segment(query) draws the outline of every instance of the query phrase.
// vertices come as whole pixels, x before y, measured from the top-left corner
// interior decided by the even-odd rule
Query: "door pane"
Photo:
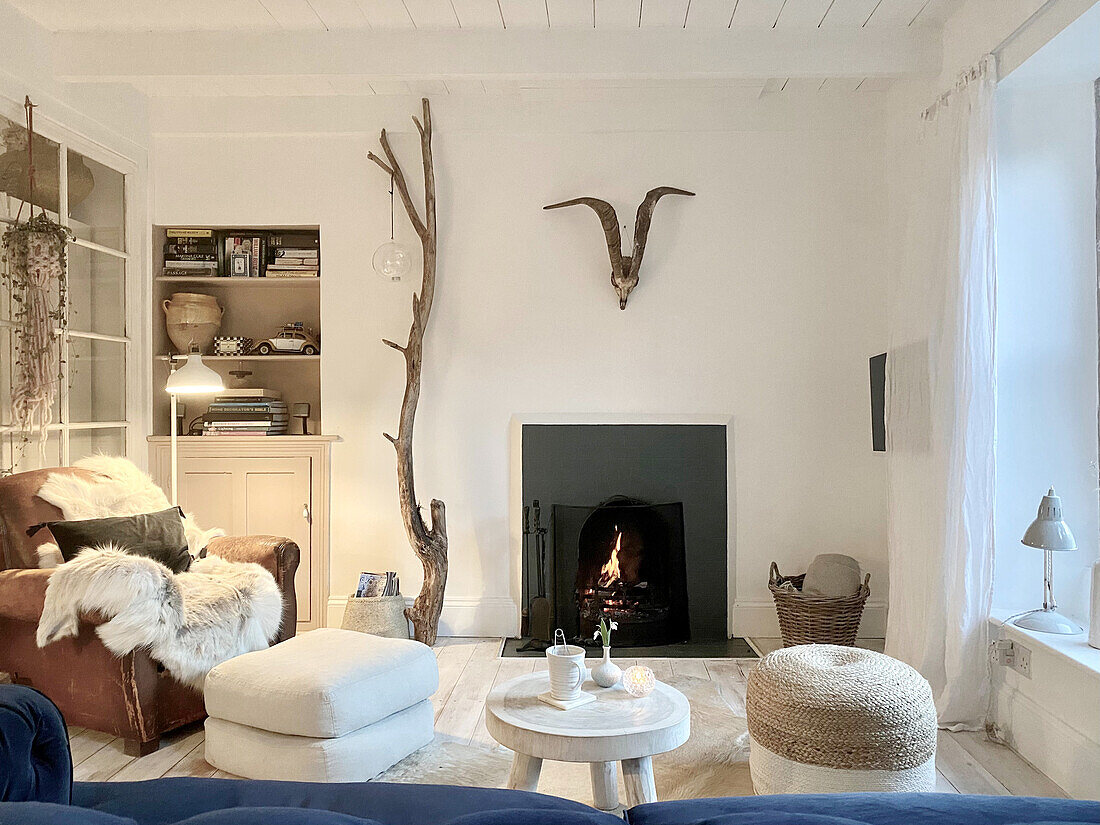
[[[102,454],[120,456],[125,455],[125,428],[99,428],[95,429],[77,429],[69,431],[69,458],[71,464],[84,457],[96,454]]]
[[[19,373],[16,363],[18,328],[0,325],[0,426],[13,425],[12,404],[13,388]],[[59,424],[61,378],[59,373],[54,385],[54,392],[49,424]]]
[[[21,472],[48,467],[59,466],[61,462],[60,435],[57,431],[51,431],[44,443],[40,441],[37,434],[33,434],[26,440],[19,434],[7,433],[0,435],[0,471]]]
[[[24,126],[0,115],[0,215],[14,219],[19,212],[21,202],[29,199],[30,193],[28,177],[27,132]],[[59,145],[37,134],[33,146],[33,160],[35,171],[35,182],[33,203],[36,215],[43,207],[56,222],[58,217],[59,177]],[[30,217],[30,208],[24,205],[20,219],[25,220]]]
[[[125,332],[125,260],[109,254],[88,249],[75,244],[68,244],[68,274],[69,330],[123,336]]]
[[[70,386],[69,407],[69,424],[93,421],[117,421],[126,420],[126,381],[125,344],[84,338],[73,335],[70,339],[69,353]]]
[[[124,175],[76,152],[68,150],[68,187],[70,227],[77,237],[112,249],[125,250]]]

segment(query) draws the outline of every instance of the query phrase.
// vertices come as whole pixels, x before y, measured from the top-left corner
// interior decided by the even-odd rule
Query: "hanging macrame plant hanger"
[[[11,420],[24,446],[33,435],[37,436],[43,463],[50,424],[54,424],[54,409],[61,381],[61,345],[67,326],[67,269],[66,246],[71,232],[48,215],[43,205],[38,216],[34,214],[35,189],[33,111],[35,105],[25,97],[27,139],[27,198],[21,202],[15,222],[3,235],[2,245],[5,264],[1,274],[10,292],[13,311],[11,385]],[[29,207],[28,221],[20,222],[24,204]],[[14,470],[17,457],[13,454],[7,472]]]

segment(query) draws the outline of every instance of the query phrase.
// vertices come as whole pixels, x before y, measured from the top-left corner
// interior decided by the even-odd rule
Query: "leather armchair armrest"
[[[54,570],[48,569],[25,568],[27,569],[12,569],[0,571],[0,615],[9,618],[37,624],[42,614],[47,583]]]
[[[297,544],[288,538],[268,535],[216,537],[207,544],[207,552],[230,561],[258,563],[270,571],[283,593],[284,605],[282,625],[277,641],[281,641],[295,636],[296,624],[296,600],[294,579],[300,560],[300,550]]]

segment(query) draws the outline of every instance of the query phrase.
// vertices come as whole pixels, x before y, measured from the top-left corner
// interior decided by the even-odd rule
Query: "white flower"
[[[594,633],[592,638],[595,639],[599,638],[601,634],[601,632],[598,628]]]
[[[618,628],[617,622],[613,621],[610,624],[610,628],[613,630],[617,630]]]

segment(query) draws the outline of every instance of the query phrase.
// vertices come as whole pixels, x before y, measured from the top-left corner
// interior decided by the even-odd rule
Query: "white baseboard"
[[[505,597],[446,597],[440,620],[440,636],[508,637],[515,634],[518,627],[518,611],[512,599]],[[340,627],[348,596],[335,596],[328,599],[326,627]],[[411,605],[414,597],[406,596],[406,603]]]
[[[1074,798],[1100,800],[1100,787],[1096,780],[1100,775],[1100,745],[1086,736],[1053,713],[1046,707],[1010,685],[1001,682],[995,683],[994,712],[1000,734],[1015,751]]]
[[[735,601],[733,608],[731,635],[738,637],[778,638],[780,634],[774,601]],[[866,638],[885,638],[887,608],[885,603],[869,601],[865,604],[859,635]]]

